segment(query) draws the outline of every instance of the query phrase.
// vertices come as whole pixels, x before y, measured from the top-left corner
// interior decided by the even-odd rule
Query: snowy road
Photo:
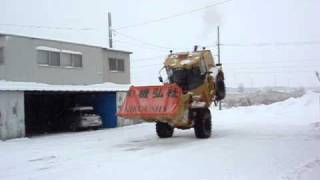
[[[277,180],[294,180],[299,179],[320,180],[320,120],[318,100],[319,94],[310,93],[298,99],[292,99],[267,106],[260,106],[231,109],[213,113],[214,119],[213,123],[214,133],[210,139],[200,140],[195,138],[192,130],[182,131],[178,129],[172,139],[158,139],[154,130],[154,124],[144,124],[122,128],[85,132],[50,135],[30,139],[26,138],[0,142],[0,179],[110,179],[114,180],[123,179],[162,179],[205,180],[214,179],[221,180],[225,179],[232,180]]]

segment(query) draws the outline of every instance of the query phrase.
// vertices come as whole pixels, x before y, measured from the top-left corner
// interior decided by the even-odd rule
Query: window
[[[46,51],[39,50],[37,56],[38,56],[37,59],[38,64],[48,65],[49,63],[49,53]]]
[[[60,54],[59,52],[55,52],[40,50],[38,50],[38,55],[37,60],[38,64],[45,65],[56,66],[60,66]]]
[[[110,57],[109,62],[109,70],[114,71],[118,70],[117,69],[116,63],[116,59],[111,59]]]
[[[204,59],[201,59],[200,62],[200,69],[201,75],[203,75],[207,73],[207,69],[206,64]]]
[[[0,47],[0,65],[4,63],[4,48],[2,47]]]
[[[66,67],[82,67],[82,55],[80,54],[75,54],[64,52],[59,52],[43,50],[38,50],[37,59],[38,64],[43,65],[55,66]]]
[[[199,67],[194,67],[190,69],[181,69],[183,70],[177,69],[171,69],[172,72],[170,73],[171,75],[168,74],[169,78],[169,80],[171,83],[175,83],[184,90],[191,90],[196,88],[200,86],[204,82],[205,76],[201,75],[201,71]]]
[[[124,60],[120,59],[118,61],[117,59],[118,67],[119,72],[120,71],[124,71]]]
[[[71,58],[72,56],[72,66],[75,67],[82,67],[82,56],[77,54],[72,54]]]
[[[60,66],[60,53],[56,52],[49,52],[49,65],[54,66]]]
[[[61,66],[66,67],[82,67],[82,56],[78,54],[61,53]]]
[[[61,66],[68,67],[72,67],[72,63],[71,54],[65,53],[61,53]]]
[[[125,71],[124,59],[123,61],[123,59],[109,58],[109,70],[112,71],[123,71],[121,72]]]

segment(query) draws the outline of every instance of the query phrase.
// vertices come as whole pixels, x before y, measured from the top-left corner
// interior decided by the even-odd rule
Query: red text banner
[[[138,117],[151,117],[160,115],[162,116],[175,115],[178,109],[179,103],[180,98],[182,94],[182,90],[175,84],[166,84],[159,86],[131,86],[127,94],[127,96],[118,113],[119,116],[128,117],[128,118],[133,117],[131,118]]]

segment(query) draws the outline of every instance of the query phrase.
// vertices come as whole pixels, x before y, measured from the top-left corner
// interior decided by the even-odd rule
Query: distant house
[[[47,133],[61,131],[61,127],[55,126],[62,116],[65,111],[75,106],[93,106],[97,113],[102,117],[103,123],[103,128],[109,128],[131,124],[135,122],[116,117],[117,110],[123,101],[130,83],[130,56],[131,52],[81,44],[23,36],[6,34],[0,34],[0,140],[28,136],[32,136],[36,134]]]

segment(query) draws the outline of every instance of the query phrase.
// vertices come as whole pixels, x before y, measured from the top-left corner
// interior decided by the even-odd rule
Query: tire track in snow
[[[319,160],[318,158],[314,160],[309,162],[289,173],[287,173],[289,174],[281,179],[288,180],[300,180],[302,176],[303,175],[304,175],[309,172],[313,170],[313,169],[320,168],[320,158]]]

